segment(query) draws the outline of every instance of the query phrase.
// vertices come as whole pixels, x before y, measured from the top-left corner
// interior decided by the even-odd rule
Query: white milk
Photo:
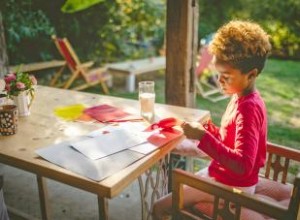
[[[143,93],[139,95],[140,104],[141,108],[141,116],[147,120],[147,121],[152,122],[154,118],[154,110],[155,98],[155,94],[153,93]]]

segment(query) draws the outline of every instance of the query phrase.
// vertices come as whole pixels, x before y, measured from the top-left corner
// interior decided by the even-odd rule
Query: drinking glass
[[[155,92],[154,88],[155,86],[155,82],[153,81],[143,81],[139,82],[139,97],[141,113],[141,116],[149,122],[152,123],[154,120],[155,113],[154,112],[155,96]]]

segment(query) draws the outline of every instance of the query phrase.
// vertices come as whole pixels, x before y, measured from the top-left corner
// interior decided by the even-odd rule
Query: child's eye
[[[225,75],[219,75],[219,78],[225,81],[229,80],[229,76]]]

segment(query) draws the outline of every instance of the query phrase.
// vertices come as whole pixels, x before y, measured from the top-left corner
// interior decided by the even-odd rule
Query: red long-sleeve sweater
[[[258,182],[258,177],[259,169],[264,165],[266,157],[267,127],[267,117],[265,104],[257,91],[254,92],[242,97],[233,96],[222,118],[220,129],[211,123],[204,126],[207,130],[206,134],[201,139],[198,147],[210,156],[212,160],[208,170],[210,176],[215,178],[218,181],[228,185],[244,187],[251,186]]]

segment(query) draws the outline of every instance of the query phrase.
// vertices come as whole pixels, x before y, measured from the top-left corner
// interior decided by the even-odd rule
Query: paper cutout
[[[164,145],[173,139],[183,134],[182,133],[182,132],[176,129],[172,128],[168,128],[166,129],[158,130],[149,137],[147,139],[148,142],[156,146],[162,146]]]
[[[179,120],[175,119],[177,118],[170,117],[168,118],[166,118],[159,121],[158,122],[151,125],[151,129],[153,130],[159,128],[165,129],[166,128],[171,128],[179,124]]]
[[[105,104],[101,105],[95,106],[85,109],[84,112],[84,113],[90,116],[100,122],[108,122],[106,121],[122,118],[126,116],[129,116],[130,114],[126,112],[119,108]]]
[[[83,112],[85,108],[85,106],[81,104],[76,104],[72,105],[60,107],[56,107],[54,110],[54,113],[56,116],[68,121],[76,120],[76,119],[80,117],[80,116]]]

